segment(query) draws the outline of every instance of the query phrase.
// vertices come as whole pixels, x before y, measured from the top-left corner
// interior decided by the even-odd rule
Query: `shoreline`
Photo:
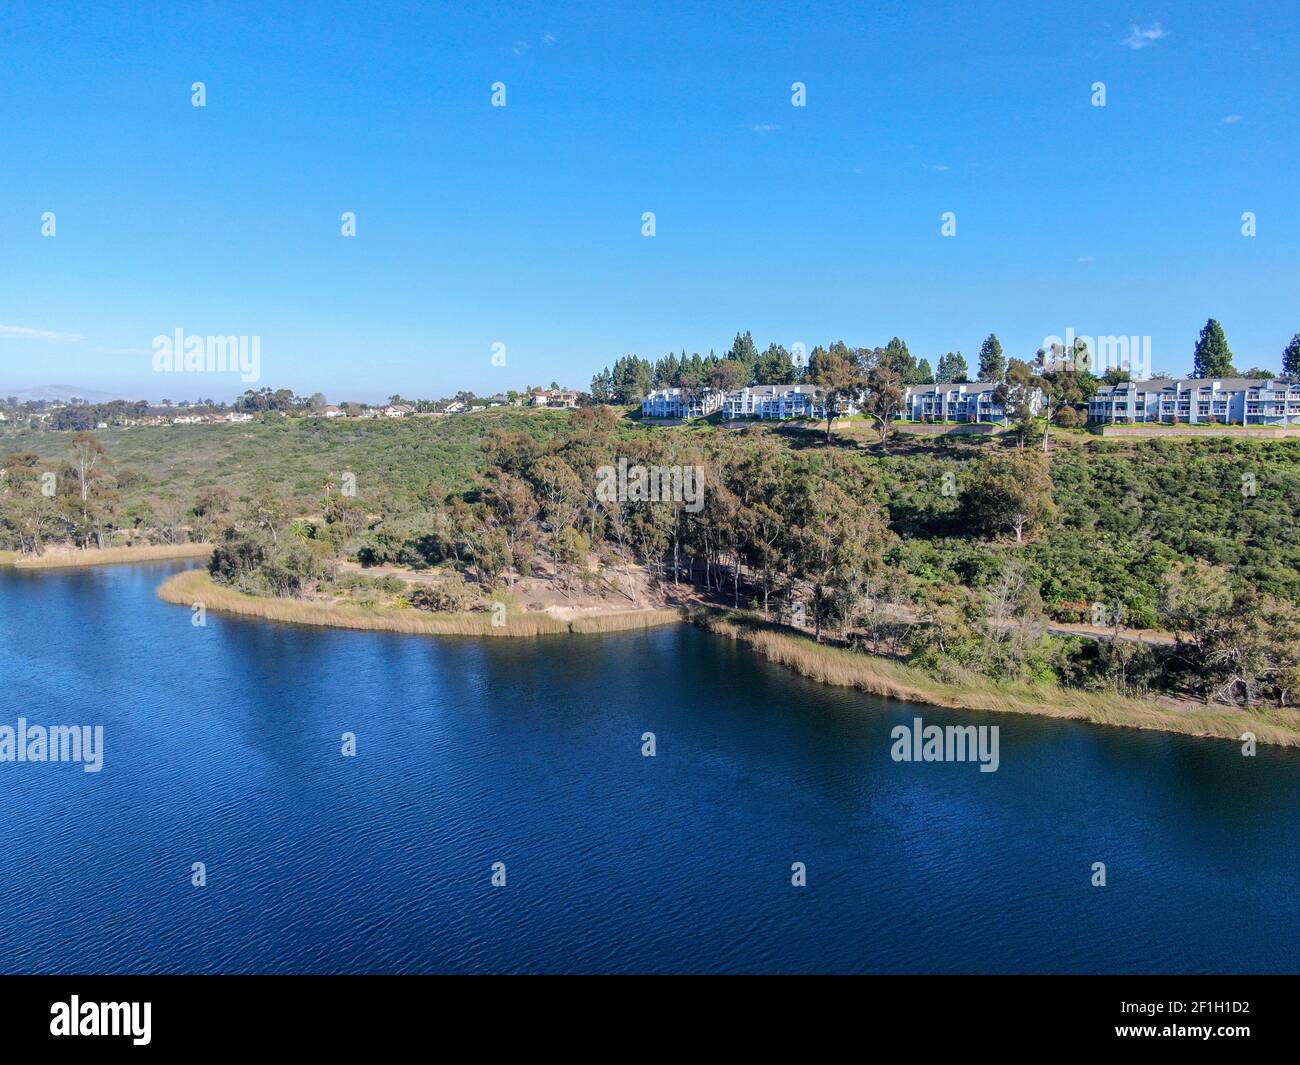
[[[435,614],[414,609],[368,608],[355,604],[337,604],[249,595],[214,583],[204,570],[188,570],[169,577],[155,592],[165,602],[186,607],[201,602],[207,610],[302,625],[411,634],[452,636],[527,637],[567,633],[586,634],[626,631],[677,623],[685,619],[680,609],[645,609],[563,620],[541,613],[508,616],[503,625],[493,625],[489,614]]]
[[[441,636],[531,637],[566,633],[598,634],[690,622],[718,635],[742,642],[767,659],[819,683],[852,688],[881,697],[950,709],[1019,714],[1241,742],[1242,732],[1252,731],[1258,743],[1300,748],[1300,711],[1264,707],[1252,710],[1137,698],[1044,685],[1005,684],[992,680],[976,685],[949,685],[902,663],[819,644],[808,638],[762,622],[713,609],[647,609],[565,620],[542,614],[513,615],[503,625],[493,626],[487,614],[435,615],[413,609],[399,610],[253,596],[216,585],[204,570],[188,570],[171,576],[156,590],[159,598],[174,605],[191,606],[197,602],[220,613],[309,626]]]
[[[68,552],[63,551],[35,556],[23,556],[15,552],[0,552],[0,565],[6,565],[19,570],[31,570],[65,568],[83,568],[105,565],[189,558],[209,557],[214,547],[209,543],[187,543],[171,545],[149,545],[134,547],[113,547],[102,549],[93,548]]]
[[[818,682],[840,687],[850,687],[883,697],[945,708],[1038,716],[1239,742],[1244,731],[1253,732],[1257,743],[1300,748],[1300,710],[1261,708],[1252,711],[1194,703],[1163,702],[1045,685],[1003,684],[991,679],[980,685],[951,686],[900,662],[817,644],[810,638],[781,631],[772,626],[709,612],[693,619],[711,632],[746,644],[767,659]]]

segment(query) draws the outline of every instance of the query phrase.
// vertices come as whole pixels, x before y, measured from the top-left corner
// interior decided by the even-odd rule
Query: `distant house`
[[[200,424],[203,420],[200,416],[194,415],[183,415],[172,418],[171,424],[176,425],[185,425]]]
[[[507,397],[503,394],[496,394],[489,399],[488,404],[491,407],[500,407],[506,405],[509,401]]]
[[[579,393],[569,389],[536,389],[529,395],[529,403],[533,406],[560,409],[577,407]]]
[[[322,416],[328,419],[346,417],[346,412],[337,406],[327,405],[322,409]]]
[[[385,417],[394,418],[404,417],[409,414],[414,413],[414,406],[407,404],[397,404],[385,407],[382,412]]]
[[[692,417],[704,417],[720,409],[724,401],[724,392],[714,389],[697,390],[693,392],[680,388],[665,388],[651,392],[642,402],[642,417],[678,419]]]
[[[229,423],[245,423],[253,421],[254,416],[250,413],[246,412],[230,412],[225,415],[224,420]]]
[[[467,405],[462,401],[454,400],[446,404],[443,409],[444,413],[450,414],[463,412],[467,410]]]
[[[573,390],[565,389],[537,389],[530,395],[530,405],[558,409],[571,408],[576,407],[578,403],[579,393]]]

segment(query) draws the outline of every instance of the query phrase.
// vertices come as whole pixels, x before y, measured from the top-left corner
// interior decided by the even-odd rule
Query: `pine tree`
[[[1235,371],[1232,365],[1232,355],[1222,326],[1211,317],[1201,331],[1194,352],[1193,378],[1215,378],[1235,376]]]
[[[873,352],[875,365],[888,370],[896,374],[905,382],[915,373],[916,367],[914,359],[911,355],[905,342],[894,336],[883,349],[877,349]]]
[[[978,377],[979,381],[1000,382],[1006,379],[1007,365],[1001,344],[995,334],[990,333],[981,346],[979,356],[979,370]]]
[[[758,384],[789,384],[795,379],[795,367],[790,354],[784,347],[773,343],[758,359],[755,372]]]
[[[940,357],[936,380],[941,383],[967,382],[969,376],[969,369],[965,359],[960,352],[950,352]]]
[[[654,369],[652,362],[634,355],[629,355],[617,360],[613,368],[611,386],[615,402],[629,405],[639,403],[653,389]]]
[[[655,388],[676,387],[680,374],[680,367],[674,353],[670,351],[666,357],[655,364],[653,384]]]
[[[1282,358],[1282,375],[1289,377],[1300,377],[1300,333],[1296,333],[1292,338],[1284,351]]]
[[[743,334],[738,332],[731,348],[726,355],[727,359],[735,361],[741,365],[745,384],[755,384],[755,373],[759,357],[757,349],[751,334],[747,331]]]

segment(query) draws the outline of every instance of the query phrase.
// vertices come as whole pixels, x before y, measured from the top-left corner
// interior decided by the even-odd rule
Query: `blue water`
[[[71,764],[0,764],[0,972],[24,972],[873,971],[886,972],[1296,971],[1300,908],[1300,752],[1263,749],[1252,760],[1234,744],[1004,715],[960,715],[811,684],[732,643],[687,626],[608,636],[482,641],[306,629],[209,615],[206,629],[191,626],[190,611],[157,601],[153,589],[180,563],[28,574],[0,568],[0,723],[103,724],[106,762],[97,776]],[[1001,769],[985,775],[970,764],[904,764],[891,761],[889,729],[918,715],[931,724],[970,722],[1001,726]],[[791,887],[791,863],[807,863],[808,887]],[[357,733],[358,757],[340,756],[343,732]],[[1107,887],[1090,886],[1094,861],[1107,863]],[[191,886],[193,862],[207,863],[208,886]],[[657,734],[657,757],[640,756],[644,731]],[[506,887],[491,886],[491,864],[506,863]]]

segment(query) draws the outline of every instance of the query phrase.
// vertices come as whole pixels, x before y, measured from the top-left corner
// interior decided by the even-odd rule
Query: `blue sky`
[[[1273,366],[1300,323],[1300,4],[1141,3],[760,3],[424,4],[5,4],[0,20],[0,393],[53,382],[147,398],[231,397],[247,387],[231,376],[155,375],[148,350],[156,334],[261,336],[263,384],[347,400],[489,391],[557,380],[580,387],[616,356],[727,348],[738,329],[767,342],[881,344],[899,334],[919,357],[961,349],[972,363],[982,337],[996,330],[1009,354],[1027,358],[1051,334],[1151,335],[1154,368],[1186,373],[1197,331],[1209,315],[1223,322],[1240,367]],[[340,236],[341,212],[357,212],[357,237]],[[957,236],[940,237],[942,212],[956,212]],[[494,81],[507,84],[507,107],[489,106]],[[207,84],[207,107],[191,107],[192,82]],[[807,107],[791,106],[792,82],[807,84]],[[1244,211],[1257,214],[1258,236],[1241,236]],[[641,236],[642,212],[656,212],[657,235]],[[57,236],[41,236],[41,215],[56,212]],[[1095,81],[1106,83],[1106,107],[1090,104]],[[493,343],[506,344],[506,366],[492,365]]]

